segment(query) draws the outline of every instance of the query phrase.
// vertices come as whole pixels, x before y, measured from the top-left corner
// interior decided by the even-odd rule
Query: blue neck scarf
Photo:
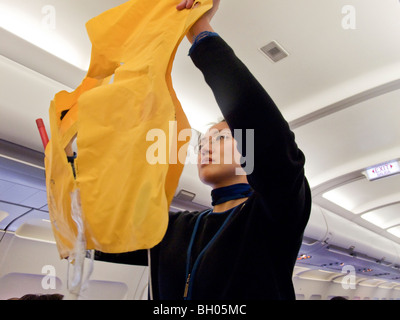
[[[249,184],[243,183],[239,183],[241,184],[236,184],[228,186],[215,189],[211,191],[212,202],[212,206],[218,205],[228,201],[243,198],[250,197],[253,193],[254,192]]]

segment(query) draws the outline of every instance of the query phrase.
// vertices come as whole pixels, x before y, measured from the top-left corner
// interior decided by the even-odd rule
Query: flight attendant
[[[151,274],[151,297],[158,300],[197,299],[295,299],[292,274],[311,208],[311,195],[304,171],[305,157],[296,144],[294,135],[277,107],[267,93],[229,46],[212,28],[210,23],[219,6],[219,0],[214,0],[214,6],[189,31],[188,38],[191,43],[190,56],[196,66],[201,72],[214,94],[225,120],[213,126],[200,140],[198,166],[199,176],[202,182],[212,187],[212,209],[202,212],[187,212],[171,213],[168,230],[162,242],[151,250],[150,258]],[[242,133],[251,132],[255,147],[248,151],[245,144],[247,137],[243,137],[240,149],[233,135],[235,129],[242,129]],[[177,6],[177,10],[196,10],[194,0],[184,0]],[[240,164],[240,156],[246,156],[247,161],[255,162],[246,173],[246,164]],[[245,150],[250,154],[240,154]],[[233,159],[227,162],[223,159]]]
[[[295,142],[295,136],[272,99],[225,41],[213,29],[210,23],[219,6],[219,0],[214,0],[214,7],[195,23],[188,33],[188,38],[192,45],[189,54],[195,65],[201,72],[214,94],[225,120],[211,127],[199,141],[198,170],[201,181],[212,187],[212,209],[201,212],[171,212],[167,232],[161,243],[149,251],[149,255],[144,251],[115,255],[96,252],[96,260],[133,264],[145,264],[150,266],[150,298],[156,300],[212,300],[249,299],[294,300],[295,296],[292,280],[293,270],[302,241],[303,233],[309,218],[311,207],[311,193],[304,171],[305,157]],[[177,5],[177,10],[196,10],[195,0],[184,0]],[[239,145],[234,136],[235,129],[252,136],[243,136]],[[245,144],[251,140],[250,147]]]

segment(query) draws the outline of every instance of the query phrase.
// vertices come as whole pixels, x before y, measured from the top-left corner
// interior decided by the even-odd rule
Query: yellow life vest
[[[71,209],[71,194],[77,190],[81,199],[75,199],[80,208],[87,250],[94,249],[108,253],[119,253],[151,248],[162,240],[168,224],[168,209],[175,193],[184,164],[179,161],[153,164],[149,163],[148,150],[154,143],[154,138],[149,141],[148,133],[156,127],[166,134],[167,152],[186,151],[190,140],[179,141],[175,135],[190,126],[172,87],[171,74],[173,60],[179,44],[191,26],[207,11],[212,8],[212,0],[201,0],[197,9],[180,11],[176,10],[177,0],[150,1],[146,0],[131,0],[98,16],[87,23],[86,27],[92,43],[91,63],[87,74],[80,86],[73,92],[60,91],[51,103],[49,112],[51,137],[45,151],[46,181],[49,211],[57,246],[61,257],[66,258],[72,253],[78,234],[78,228]],[[66,157],[65,148],[76,135],[78,154],[75,161],[76,179]]]

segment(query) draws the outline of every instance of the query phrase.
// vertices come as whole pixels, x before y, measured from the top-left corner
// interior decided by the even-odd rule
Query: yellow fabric
[[[151,248],[162,240],[168,224],[168,211],[183,169],[183,163],[150,165],[146,158],[146,150],[156,142],[146,140],[147,133],[154,128],[162,129],[166,136],[166,141],[176,141],[176,133],[170,136],[170,121],[176,121],[173,133],[190,127],[172,87],[171,76],[172,63],[178,46],[189,29],[197,19],[212,7],[212,0],[201,0],[198,9],[177,11],[178,0],[151,1],[147,0],[131,0],[98,16],[87,23],[87,30],[92,43],[92,54],[90,68],[82,84],[72,93],[62,91],[56,95],[50,106],[51,139],[45,151],[46,177],[49,211],[60,256],[64,258],[71,254],[77,235],[76,225],[71,216],[71,191],[80,190],[81,203],[87,248],[109,253],[118,253]],[[76,181],[64,150],[70,141],[77,134],[78,156],[76,160]],[[176,146],[169,145],[167,150],[175,148],[186,151],[190,138],[178,142]],[[65,110],[69,110],[66,116],[60,121],[61,113]],[[109,83],[113,74],[114,81]]]

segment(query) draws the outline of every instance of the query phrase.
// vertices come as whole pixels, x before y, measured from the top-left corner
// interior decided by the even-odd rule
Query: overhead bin
[[[54,277],[54,287],[50,286],[49,287],[43,286],[44,281],[46,281],[43,274],[36,274],[22,273],[12,272],[0,277],[0,300],[6,300],[12,298],[19,298],[27,294],[59,294],[63,286],[61,279],[57,277]]]
[[[0,230],[16,231],[12,228],[11,223],[14,221],[19,217],[21,217],[25,215],[29,210],[29,208],[23,207],[17,205],[9,204],[4,202],[0,202]]]
[[[368,254],[377,259],[381,264],[386,265],[393,265],[399,262],[399,249],[400,245],[388,239],[373,232],[371,232],[371,236],[370,240],[368,244]]]
[[[360,226],[355,223],[329,211],[323,208],[321,208],[323,215],[326,219],[328,231],[324,242],[331,246],[333,250],[340,251],[344,254],[349,254],[356,255],[358,258],[373,261],[380,261],[387,265],[395,264],[399,259],[399,245],[392,241],[365,228]]]
[[[309,220],[304,233],[305,241],[309,242],[310,245],[312,241],[316,241],[323,242],[326,238],[328,230],[327,226],[326,221],[323,215],[322,210],[318,205],[313,204],[312,207]]]
[[[31,240],[40,241],[50,243],[55,243],[55,241],[50,221],[42,219],[32,219],[27,221],[18,227],[15,233],[17,237],[23,238]]]
[[[323,208],[321,208],[324,216],[327,222],[328,231],[326,238],[324,241],[330,244],[345,249],[351,249],[358,252],[366,253],[368,252],[370,236],[371,236],[370,231],[346,219]]]
[[[397,268],[395,269],[400,270],[400,244],[393,242],[392,241],[393,248],[394,246],[393,252],[396,256],[395,262],[394,260],[393,263],[392,267]]]

